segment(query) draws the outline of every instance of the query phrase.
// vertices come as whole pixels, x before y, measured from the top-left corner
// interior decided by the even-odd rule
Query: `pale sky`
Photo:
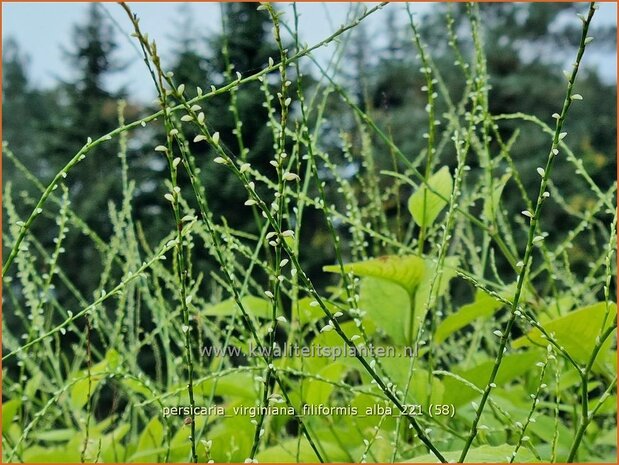
[[[30,56],[29,71],[36,85],[51,86],[60,78],[68,78],[70,71],[63,57],[62,48],[71,49],[71,26],[85,18],[86,3],[54,2],[50,3],[3,3],[2,27],[3,41],[8,37],[16,38],[22,50]],[[319,42],[344,24],[352,9],[361,6],[348,3],[298,3],[297,8],[300,14],[299,25],[301,40],[310,45]],[[157,42],[165,61],[167,51],[178,24],[175,20],[183,4],[179,2],[145,3],[129,2],[133,12],[139,16],[141,29]],[[128,35],[132,29],[124,10],[115,3],[104,3],[103,6],[116,21],[117,25],[125,31],[124,39],[118,30],[117,41],[120,48],[118,55],[122,61],[131,63],[127,70],[131,78],[128,90],[134,95],[138,95],[142,98],[150,98],[153,94],[146,69],[130,43]],[[221,30],[220,6],[216,3],[190,3],[190,7],[194,14],[194,22],[204,35]],[[333,47],[324,47],[314,54],[319,58],[328,59],[333,52]],[[127,84],[127,72],[110,82],[111,87],[120,84]],[[292,18],[292,7],[286,3],[278,3],[278,8],[288,12],[288,18]],[[414,11],[421,11],[428,7],[424,3],[413,6]],[[385,7],[402,10],[403,6],[392,4]],[[368,21],[369,26],[376,25],[376,21]],[[384,18],[384,11],[375,13]]]
[[[71,28],[85,17],[86,3],[53,2],[49,3],[25,2],[14,3],[2,2],[2,27],[3,41],[8,37],[16,38],[21,48],[30,58],[28,71],[35,85],[46,87],[55,84],[59,78],[71,78],[70,70],[61,49],[71,49]],[[146,69],[131,44],[128,35],[131,30],[126,14],[118,4],[112,2],[102,4],[124,32],[123,38],[118,30],[117,41],[120,47],[118,56],[122,62],[130,63],[125,73],[120,73],[109,82],[110,88],[127,85],[129,93],[143,100],[152,98],[153,92]],[[323,39],[345,23],[352,9],[360,6],[348,3],[298,3],[297,8],[301,15],[299,24],[302,41],[312,45]],[[158,42],[165,63],[166,55],[179,23],[174,20],[178,16],[182,2],[151,3],[147,2],[129,3],[132,9],[140,18],[142,30]],[[216,3],[200,3],[192,2],[190,7],[193,12],[195,24],[205,36],[220,29],[220,6]],[[379,36],[378,31],[384,31],[385,10],[394,9],[402,13],[397,17],[406,20],[403,4],[393,3],[367,20],[369,35],[374,42]],[[616,79],[616,56],[592,54],[587,58],[601,68],[603,75],[610,80]],[[601,3],[594,22],[603,23],[616,23],[616,3]],[[326,60],[333,54],[333,46],[319,49],[314,55],[321,60]],[[432,6],[427,3],[413,4],[413,11],[421,12]],[[278,3],[278,8],[288,12],[288,18],[292,17],[292,9],[289,3]]]

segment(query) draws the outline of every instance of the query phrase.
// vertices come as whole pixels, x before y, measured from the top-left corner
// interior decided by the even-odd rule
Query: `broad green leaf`
[[[359,308],[366,313],[366,319],[372,320],[379,329],[381,329],[390,337],[394,344],[401,345],[406,343],[406,336],[404,322],[408,320],[410,313],[410,298],[406,291],[399,285],[384,279],[369,278],[365,278],[361,281],[360,288]]]
[[[500,199],[505,186],[512,174],[509,173],[502,176],[503,177],[494,184],[492,193],[490,197],[486,199],[484,203],[483,210],[483,217],[489,221],[494,222],[500,207]]]
[[[493,446],[485,445],[475,448],[470,449],[464,463],[505,463],[509,462],[515,449],[515,445],[503,444],[498,446]],[[521,462],[534,463],[539,462],[532,453],[524,447],[521,447],[515,459],[516,463]],[[441,463],[433,454],[426,454],[406,461],[406,463]],[[458,461],[462,451],[443,452],[443,456],[449,461]]]
[[[162,447],[164,436],[164,429],[162,424],[157,418],[153,418],[147,425],[140,436],[138,443],[137,451],[133,454],[129,460],[131,462],[159,462],[162,458]],[[164,452],[165,454],[165,448],[163,448]]]
[[[490,316],[497,310],[502,307],[503,304],[485,292],[478,290],[475,297],[474,301],[461,307],[454,313],[445,318],[437,327],[434,337],[435,342],[439,344],[446,340],[450,335],[471,323],[478,318]]]
[[[350,368],[365,370],[357,359],[346,350],[347,346],[340,336],[334,331],[317,333],[308,349],[313,356],[301,356],[303,364],[299,368],[312,373],[318,373],[319,370],[336,360]],[[352,320],[339,324],[345,335],[350,338],[357,336],[361,337],[361,333]],[[368,319],[364,321],[366,332],[369,336],[375,332],[375,327],[373,321]],[[336,358],[339,353],[344,355]],[[320,347],[320,352],[316,349]]]
[[[371,428],[377,425],[380,420],[380,416],[365,415],[368,408],[373,412],[382,413],[381,408],[385,409],[385,402],[375,396],[364,393],[355,393],[355,397],[350,402],[351,407],[357,408],[358,416],[350,416],[344,419],[344,423],[350,427],[349,438],[356,432]],[[396,427],[396,416],[385,416],[380,429],[393,433]],[[397,411],[396,407],[392,405],[393,408]],[[371,391],[369,388],[367,391]],[[359,439],[362,440],[361,436]]]
[[[260,298],[253,296],[247,296],[240,299],[243,307],[249,314],[259,318],[271,318],[272,312],[271,303],[265,299]],[[202,312],[206,315],[222,317],[227,316],[241,315],[241,311],[237,305],[234,299],[227,299],[215,305],[209,306]]]
[[[13,399],[2,403],[2,430],[7,433],[21,405],[21,399]]]
[[[125,449],[121,442],[122,440],[130,430],[131,426],[126,423],[121,423],[118,427],[104,436],[101,441],[101,457],[105,463],[117,463],[124,457]],[[97,454],[97,450],[94,450],[94,458]],[[98,447],[98,444],[93,444],[97,447]]]
[[[434,273],[437,265],[429,259],[425,261],[425,267],[426,271],[415,294],[414,303],[414,319],[411,332],[410,317],[407,321],[407,334],[412,344],[418,332],[419,326],[425,319],[427,311],[426,306],[434,277]],[[452,256],[447,256],[444,260],[440,275],[436,279],[434,285],[433,294],[435,299],[444,295],[448,291],[450,280],[456,276],[456,269],[459,261],[458,257]]]
[[[22,455],[22,458],[25,463],[80,463],[80,452],[77,448],[73,449],[65,446],[53,447],[29,446]]]
[[[615,302],[609,305],[609,313],[605,321],[606,307],[605,301],[578,309],[563,316],[544,323],[543,327],[549,334],[554,335],[555,340],[579,363],[587,363],[590,358],[598,336],[614,322],[617,310]],[[549,342],[542,337],[542,333],[536,327],[526,335],[512,342],[514,349],[534,344],[546,346]],[[607,339],[596,360],[594,367],[597,371],[604,370],[605,364],[605,354],[609,351],[613,338],[612,336]]]
[[[380,278],[393,282],[401,286],[411,295],[420,283],[424,275],[425,269],[425,263],[423,259],[415,255],[398,256],[390,255],[364,261],[347,264],[344,265],[344,272],[350,272],[358,276]],[[342,272],[339,265],[331,265],[323,267],[323,271],[338,273]]]
[[[335,388],[333,384],[318,379],[310,378],[307,383],[307,387],[302,390],[305,395],[305,403],[309,405],[328,405],[330,396]],[[348,370],[348,367],[342,363],[336,361],[324,367],[319,371],[318,375],[322,378],[329,381],[338,382],[342,380]]]
[[[217,420],[210,424],[205,439],[212,441],[211,452],[211,458],[217,463],[242,463],[249,455],[252,446],[255,427],[249,416],[240,416],[218,417],[212,420]],[[184,428],[174,437],[173,444],[189,445],[189,428]],[[234,407],[255,406],[255,404],[244,401],[237,401],[226,406],[227,411],[233,411]],[[188,461],[189,448],[187,447],[185,456],[178,456],[177,461],[184,462]],[[203,444],[199,443],[197,448],[199,457],[206,454]],[[197,418],[196,425],[204,424],[204,416]],[[270,417],[272,421],[280,417]],[[200,460],[201,463],[207,460]]]
[[[409,199],[408,206],[410,212],[416,224],[420,226],[428,226],[432,225],[443,208],[447,205],[447,201],[442,198],[438,195],[429,191],[424,183]],[[453,182],[452,177],[447,166],[444,166],[428,179],[428,185],[435,191],[448,199],[451,195],[453,187]]]
[[[64,429],[58,429],[46,431],[33,432],[31,435],[34,438],[39,441],[56,442],[65,442],[74,437],[74,436],[79,433],[75,430],[70,428]],[[5,406],[3,406],[4,411]]]
[[[141,382],[135,379],[131,378],[122,378],[122,384],[128,389],[134,393],[139,394],[143,396],[147,399],[151,399],[153,395],[152,391]]]
[[[529,350],[529,351],[511,354],[504,356],[495,380],[496,386],[501,386],[518,378],[532,368],[542,357],[539,350]],[[442,379],[445,390],[443,403],[449,404],[453,404],[457,407],[480,396],[481,394],[461,381],[450,376],[446,376]],[[494,365],[495,361],[491,359],[473,368],[467,370],[451,369],[453,373],[466,380],[481,389],[485,388]]]
[[[325,317],[325,314],[320,306],[313,306],[309,305],[315,300],[313,298],[305,297],[306,298],[299,299],[297,303],[298,307],[298,312],[293,308],[293,315],[297,315],[301,326],[309,323],[313,323]],[[329,302],[325,302],[326,307],[333,313],[338,311],[337,307]]]
[[[242,372],[240,373],[230,373],[225,376],[220,377],[216,379],[209,379],[199,382],[194,385],[194,391],[197,396],[203,396],[208,399],[212,393],[217,396],[242,398],[252,400],[256,399],[259,393],[256,390],[254,379],[255,373]]]
[[[406,402],[412,404],[422,404],[426,410],[429,403],[435,404],[443,402],[444,390],[443,383],[436,376],[430,376],[427,370],[423,369],[416,365],[410,378],[409,388],[406,397]],[[405,352],[401,352],[395,357],[385,357],[380,361],[386,373],[391,381],[398,386],[399,390],[405,391],[407,383],[409,383],[410,353]]]
[[[91,397],[96,390],[100,382],[104,377],[103,373],[109,371],[115,370],[120,365],[120,355],[115,349],[110,349],[103,360],[90,368],[90,377],[85,377],[89,370],[81,370],[75,377],[82,378],[73,384],[70,391],[70,397],[72,405],[77,409],[81,409],[89,400],[89,393]]]

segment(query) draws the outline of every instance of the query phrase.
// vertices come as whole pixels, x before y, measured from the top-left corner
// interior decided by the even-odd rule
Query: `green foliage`
[[[74,79],[49,91],[37,90],[28,77],[24,59],[14,45],[7,47],[4,110],[22,112],[24,127],[8,122],[4,158],[11,171],[3,185],[3,461],[32,463],[279,462],[563,462],[610,461],[616,451],[616,184],[607,174],[614,171],[614,99],[592,70],[583,75],[579,58],[597,44],[586,39],[593,9],[577,27],[561,14],[585,9],[584,5],[514,4],[435,5],[419,24],[407,5],[354,7],[348,25],[308,49],[296,35],[297,7],[269,4],[222,4],[222,33],[202,39],[189,6],[184,8],[172,56],[161,56],[128,5],[123,5],[159,97],[157,109],[118,99],[104,84],[115,67],[115,35],[100,6],[91,6],[85,24],[77,28],[73,51]],[[566,81],[545,57],[550,45],[579,64]],[[376,50],[367,17],[383,18],[388,30],[386,50]],[[25,105],[41,96],[59,115],[55,123]],[[336,47],[328,69],[310,53],[322,46]],[[522,44],[532,47],[528,61]],[[549,127],[551,113],[562,112]]]
[[[431,226],[447,204],[448,199],[451,195],[453,187],[453,181],[448,167],[444,166],[434,174],[427,180],[427,187],[424,183],[409,199],[408,204],[408,208],[416,224],[420,226]],[[429,191],[430,187],[434,192]]]
[[[421,282],[425,272],[425,263],[420,257],[412,256],[385,256],[363,262],[346,264],[342,267],[345,273],[349,272],[361,276],[366,276],[384,279],[399,285],[411,295],[412,295]],[[340,267],[334,265],[323,267],[324,271],[333,272],[340,272]]]

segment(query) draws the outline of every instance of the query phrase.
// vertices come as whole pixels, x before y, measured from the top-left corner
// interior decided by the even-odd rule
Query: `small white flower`
[[[195,112],[202,110],[201,109],[201,107],[199,105],[195,104],[190,107],[190,109]]]
[[[536,236],[534,237],[532,242],[535,243],[543,241],[544,237],[542,236]]]
[[[582,95],[578,94],[573,94],[571,97],[572,100],[583,100],[583,99]]]
[[[545,198],[546,198],[550,197],[550,193],[547,191],[546,191],[541,195]]]
[[[274,299],[274,296],[272,292],[267,290],[267,291],[264,292],[266,296],[272,299],[273,297]]]
[[[157,145],[154,150],[160,152],[166,152],[169,150],[163,145]]]
[[[241,164],[239,171],[242,173],[246,172],[250,167],[251,166],[250,163],[245,163]]]
[[[297,181],[300,179],[298,175],[294,173],[293,173],[288,172],[283,175],[283,179],[287,181]]]
[[[247,199],[249,200],[245,201],[244,205],[247,206],[252,206],[256,204],[257,202],[253,199]]]
[[[557,119],[561,118],[560,117],[560,115],[559,114],[555,112],[555,113],[552,114],[552,118]]]
[[[185,89],[185,85],[184,84],[180,84],[177,88],[177,93],[180,97],[183,94]]]
[[[173,168],[177,168],[177,167],[181,161],[181,158],[177,157],[173,160],[172,164],[173,166]]]
[[[279,267],[282,267],[286,266],[289,262],[289,260],[285,258],[281,260],[279,265],[281,266]]]
[[[213,144],[218,145],[220,140],[220,136],[219,132],[215,132],[214,134],[213,132],[212,138]]]
[[[557,148],[553,148],[552,150],[552,154],[555,156],[559,154],[559,150]]]
[[[207,140],[207,137],[205,135],[201,134],[197,135],[196,135],[193,141],[195,143]]]
[[[286,106],[289,106],[291,103],[291,99],[289,96],[284,102],[285,107]]]
[[[567,135],[567,132],[561,132],[558,137],[559,140],[563,140]]]
[[[187,333],[189,330],[190,329],[189,326],[183,324],[181,328],[184,333]]]
[[[192,116],[187,114],[188,115],[184,115],[181,117],[181,121],[186,122],[192,121],[193,120]]]
[[[525,210],[521,212],[521,214],[529,218],[533,218],[533,214],[529,211],[527,210]]]
[[[280,316],[276,318],[276,320],[282,323],[286,323],[287,321],[287,320],[284,316]]]
[[[356,334],[357,335],[353,335],[351,338],[351,341],[354,341],[360,339],[360,336]]]
[[[320,305],[319,302],[314,300],[315,301],[310,302],[310,307],[318,307]]]
[[[589,36],[590,37],[586,37],[585,41],[584,39],[584,44],[586,45],[592,42],[594,39],[593,37]]]
[[[271,160],[269,163],[276,168],[279,166],[278,162],[275,160]]]
[[[173,137],[174,136],[178,135],[179,131],[175,128],[174,127],[171,131],[170,129],[169,135]]]
[[[333,313],[333,317],[337,318],[343,316],[343,313],[340,311],[336,312],[334,315]]]
[[[332,323],[330,323],[321,328],[320,332],[328,332],[333,330],[335,328],[330,324]]]
[[[272,57],[269,57],[268,59],[269,67],[273,67],[274,65],[274,61]]]
[[[282,236],[285,237],[293,237],[294,235],[294,231],[290,230],[286,230],[282,232]]]
[[[226,162],[226,160],[224,158],[220,157],[216,157],[214,160],[215,163],[220,164],[225,164]]]
[[[524,266],[524,262],[523,261],[519,261],[516,263],[516,267],[518,268],[522,268],[520,267]]]
[[[500,330],[497,330],[493,331],[493,334],[498,337],[502,337],[503,335],[503,334]]]
[[[172,194],[168,193],[167,192],[164,196],[165,199],[171,202],[175,201],[174,200],[174,198]]]
[[[197,117],[197,119],[198,123],[202,124],[204,122],[205,118],[205,114],[202,112],[200,112]]]
[[[537,173],[542,177],[546,176],[545,175],[545,170],[543,168],[539,167],[537,169]]]

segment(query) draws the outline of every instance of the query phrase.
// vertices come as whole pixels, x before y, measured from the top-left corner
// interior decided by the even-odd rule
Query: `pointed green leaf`
[[[157,418],[153,418],[148,424],[140,436],[136,453],[131,457],[129,461],[149,462],[157,462],[164,457],[161,456],[161,451],[164,435],[164,429],[162,424]]]
[[[71,402],[76,409],[80,409],[89,401],[89,393],[91,398],[104,376],[102,373],[116,369],[121,362],[121,356],[116,350],[110,349],[106,354],[104,359],[90,368],[90,377],[85,377],[89,370],[82,370],[74,377],[79,378],[84,377],[76,382],[71,386],[70,395]]]
[[[21,399],[13,399],[3,403],[2,406],[2,428],[3,432],[8,432],[11,424],[19,409],[21,405]]]
[[[497,310],[503,306],[503,304],[485,292],[478,290],[475,297],[474,301],[461,307],[454,313],[445,318],[437,327],[434,337],[436,343],[440,344],[452,334],[479,318],[490,316]]]
[[[403,323],[410,317],[410,299],[409,295],[402,286],[390,281],[384,279],[368,278],[361,280],[360,289],[359,308],[366,312],[365,318],[373,321],[378,329],[381,329],[390,337],[394,344],[401,345],[406,343],[405,325]]]
[[[356,275],[385,279],[400,285],[411,295],[423,278],[425,269],[425,264],[423,259],[415,255],[399,256],[390,255],[364,261],[347,264],[344,265],[344,272],[351,272]],[[340,273],[342,269],[337,265],[332,265],[323,267],[323,271]]]
[[[549,334],[553,334],[556,341],[579,363],[588,363],[595,345],[597,337],[606,329],[613,324],[617,311],[616,303],[609,303],[608,316],[605,302],[602,302],[575,310],[559,318],[543,323],[543,327]],[[514,348],[535,344],[546,346],[549,342],[543,338],[541,332],[536,327],[526,335],[512,342]],[[604,355],[608,352],[613,339],[612,335],[606,341],[594,365],[594,370],[602,370],[605,365]]]
[[[427,311],[426,307],[432,284],[434,277],[434,271],[437,265],[431,260],[426,260],[425,263],[426,272],[416,291],[414,298],[414,311],[412,316],[414,319],[411,332],[410,316],[407,322],[407,334],[411,342],[415,339],[418,332],[419,326],[425,319]],[[456,271],[459,261],[458,257],[450,256],[445,258],[441,273],[436,279],[433,290],[433,294],[435,299],[444,295],[448,291],[450,280],[456,276]]]
[[[409,199],[408,204],[409,210],[416,224],[420,226],[431,226],[443,208],[447,205],[447,201],[442,198],[438,195],[429,191],[424,183]],[[428,185],[435,191],[448,199],[451,195],[453,187],[453,182],[452,177],[447,166],[444,166],[427,180]]]
[[[529,351],[510,354],[504,356],[495,380],[495,384],[499,386],[512,381],[528,371],[534,366],[536,362],[542,360],[542,356],[539,350],[529,350]],[[480,393],[458,379],[450,376],[444,376],[443,381],[445,389],[443,403],[453,404],[457,407],[479,397]],[[495,363],[494,358],[469,369],[451,369],[450,371],[481,389],[483,389],[487,383]]]

